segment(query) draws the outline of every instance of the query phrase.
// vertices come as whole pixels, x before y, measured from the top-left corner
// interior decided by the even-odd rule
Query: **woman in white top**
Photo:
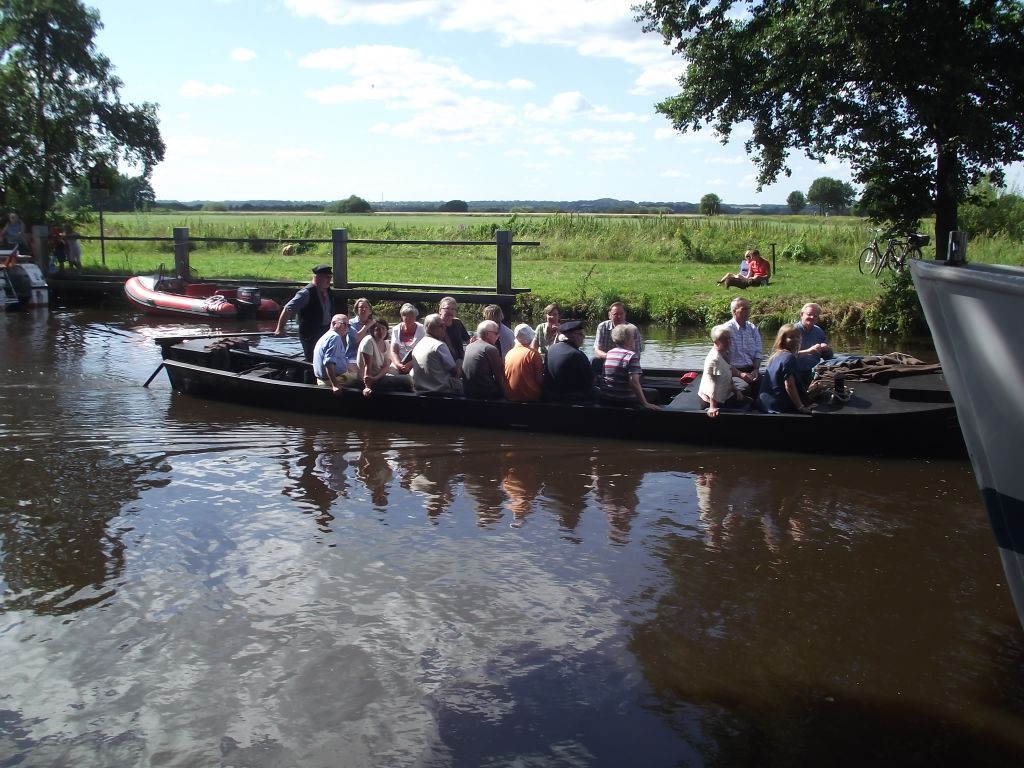
[[[369,331],[360,344],[357,355],[357,363],[359,379],[363,384],[363,396],[370,396],[375,389],[401,390],[412,391],[412,380],[410,376],[402,374],[391,375],[389,371],[388,342],[388,324],[383,320],[370,321]]]
[[[418,310],[414,305],[407,303],[401,307],[400,313],[401,321],[392,328],[390,334],[390,350],[391,372],[397,374],[409,374],[412,369],[411,353],[414,346],[424,337],[425,333],[423,324],[417,322]]]

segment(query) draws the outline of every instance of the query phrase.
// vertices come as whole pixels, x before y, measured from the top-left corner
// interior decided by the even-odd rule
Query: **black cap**
[[[333,274],[332,266],[325,264],[320,264],[312,267],[312,272],[314,275],[327,274]]]
[[[584,322],[580,320],[566,320],[560,324],[559,331],[564,334],[574,331],[584,329]]]

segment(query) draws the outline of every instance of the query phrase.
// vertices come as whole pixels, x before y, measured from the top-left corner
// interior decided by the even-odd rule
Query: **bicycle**
[[[904,240],[897,237],[889,237],[884,252],[879,248],[879,236],[883,230],[875,230],[876,234],[869,245],[861,253],[858,260],[858,268],[861,274],[870,273],[877,278],[886,267],[894,273],[902,272],[908,258],[924,258],[920,247],[927,245],[930,239],[928,235],[917,233],[912,233]]]

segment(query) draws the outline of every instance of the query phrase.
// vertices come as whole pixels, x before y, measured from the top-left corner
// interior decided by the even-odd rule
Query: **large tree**
[[[828,177],[819,177],[812,182],[806,197],[808,203],[817,207],[821,216],[829,212],[841,212],[849,208],[855,198],[855,191],[851,185],[840,180]]]
[[[721,212],[721,199],[716,193],[707,193],[700,200],[700,213],[707,216],[718,216]]]
[[[798,214],[803,211],[807,204],[807,200],[803,192],[795,190],[789,194],[786,201],[790,209],[794,214]]]
[[[647,31],[658,31],[687,63],[679,94],[657,105],[679,131],[696,130],[709,124],[726,142],[735,126],[749,123],[752,137],[745,144],[758,166],[760,185],[772,183],[782,174],[789,175],[788,155],[795,148],[820,161],[832,155],[848,162],[865,193],[862,202],[872,216],[906,224],[934,212],[936,243],[943,250],[949,232],[957,227],[957,210],[969,187],[987,171],[1024,158],[1024,0],[650,0],[635,8]]]
[[[27,223],[43,223],[65,188],[98,166],[115,167],[122,165],[138,168],[146,182],[154,165],[163,159],[165,147],[161,138],[154,104],[130,105],[119,100],[121,81],[113,75],[112,63],[95,49],[94,37],[101,26],[98,13],[75,0],[0,0],[0,123],[0,169],[9,207],[16,206]]]

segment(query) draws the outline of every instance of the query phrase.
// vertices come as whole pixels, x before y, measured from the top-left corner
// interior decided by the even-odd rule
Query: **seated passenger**
[[[558,340],[550,346],[545,360],[544,373],[543,395],[545,399],[569,401],[593,400],[593,369],[586,355],[580,349],[585,339],[582,320],[568,320],[561,323]]]
[[[387,337],[390,330],[387,322],[383,320],[368,321],[368,333],[360,344],[357,359],[358,375],[357,384],[361,382],[364,396],[370,396],[374,390],[396,390],[413,391],[412,378],[406,374],[390,374]]]
[[[602,374],[599,380],[600,401],[605,404],[626,405],[638,405],[655,410],[659,408],[650,401],[657,399],[658,394],[656,390],[643,388],[640,381],[642,373],[636,348],[638,332],[634,325],[623,323],[612,327],[611,339],[615,346],[606,353],[603,362]]]
[[[823,359],[829,359],[833,357],[833,353],[823,329],[816,324],[821,315],[821,308],[817,303],[809,302],[802,307],[797,329],[800,333],[800,340],[797,353],[798,359],[797,364],[802,378],[805,384],[809,383],[812,377],[812,369]]]
[[[357,349],[361,346],[363,340],[369,332],[370,326],[374,320],[373,315],[372,306],[370,302],[367,298],[358,298],[353,305],[355,316],[350,318],[350,329],[354,332]]]
[[[618,325],[626,323],[627,319],[625,304],[618,301],[611,304],[608,311],[608,320],[601,322],[597,327],[592,360],[595,375],[600,375],[603,361],[607,353],[614,345],[611,335],[612,329]],[[635,340],[635,352],[638,357],[642,354],[644,345],[642,337],[637,329]]]
[[[461,365],[454,357],[446,342],[446,327],[442,318],[438,313],[426,316],[424,324],[425,335],[412,351],[412,374],[414,385],[417,391],[427,393],[457,395],[462,395]]]
[[[507,390],[503,360],[495,344],[498,340],[498,324],[492,320],[483,320],[478,325],[475,339],[467,345],[462,364],[464,393],[469,397],[480,398],[504,398]]]
[[[502,360],[515,345],[515,337],[511,329],[503,323],[504,317],[501,307],[495,304],[491,304],[484,307],[482,314],[483,319],[493,321],[497,324],[498,330],[498,335],[495,347],[497,348]]]
[[[526,323],[515,326],[516,345],[505,357],[504,366],[508,390],[508,399],[514,401],[530,401],[539,400],[542,394],[543,372],[543,359],[540,353],[535,347],[535,333]]]
[[[417,342],[425,336],[424,326],[417,321],[419,311],[412,303],[406,303],[401,308],[400,312],[401,322],[397,324],[391,329],[390,344],[390,353],[392,372],[399,374],[409,374],[413,367],[411,353]]]
[[[546,357],[548,348],[557,341],[559,333],[560,309],[557,304],[549,304],[543,310],[545,321],[537,326],[534,330],[536,338],[536,347],[543,357]]]
[[[453,358],[460,362],[463,358],[465,345],[471,340],[463,322],[456,315],[458,308],[458,302],[452,297],[444,297],[439,303],[438,314],[442,318],[445,328],[445,338]]]
[[[331,319],[331,326],[314,344],[312,357],[313,371],[320,386],[328,386],[336,393],[356,380],[354,364],[349,368],[347,355],[348,333],[349,328],[348,317],[343,314],[336,314]]]
[[[756,249],[747,251],[744,257],[747,264],[747,274],[727,273],[718,281],[718,285],[722,285],[726,287],[738,287],[744,289],[748,287],[766,285],[770,278],[771,269],[769,264]]]
[[[800,343],[800,330],[794,324],[785,324],[779,329],[768,364],[760,385],[757,403],[759,410],[766,413],[811,413],[811,407],[807,404],[806,389],[800,378],[797,366],[797,353]]]
[[[698,395],[703,402],[708,404],[708,416],[714,418],[718,416],[720,408],[727,404],[742,404],[747,402],[746,398],[736,387],[733,377],[734,369],[730,362],[731,330],[727,325],[714,326],[711,332],[713,346],[706,357]]]

